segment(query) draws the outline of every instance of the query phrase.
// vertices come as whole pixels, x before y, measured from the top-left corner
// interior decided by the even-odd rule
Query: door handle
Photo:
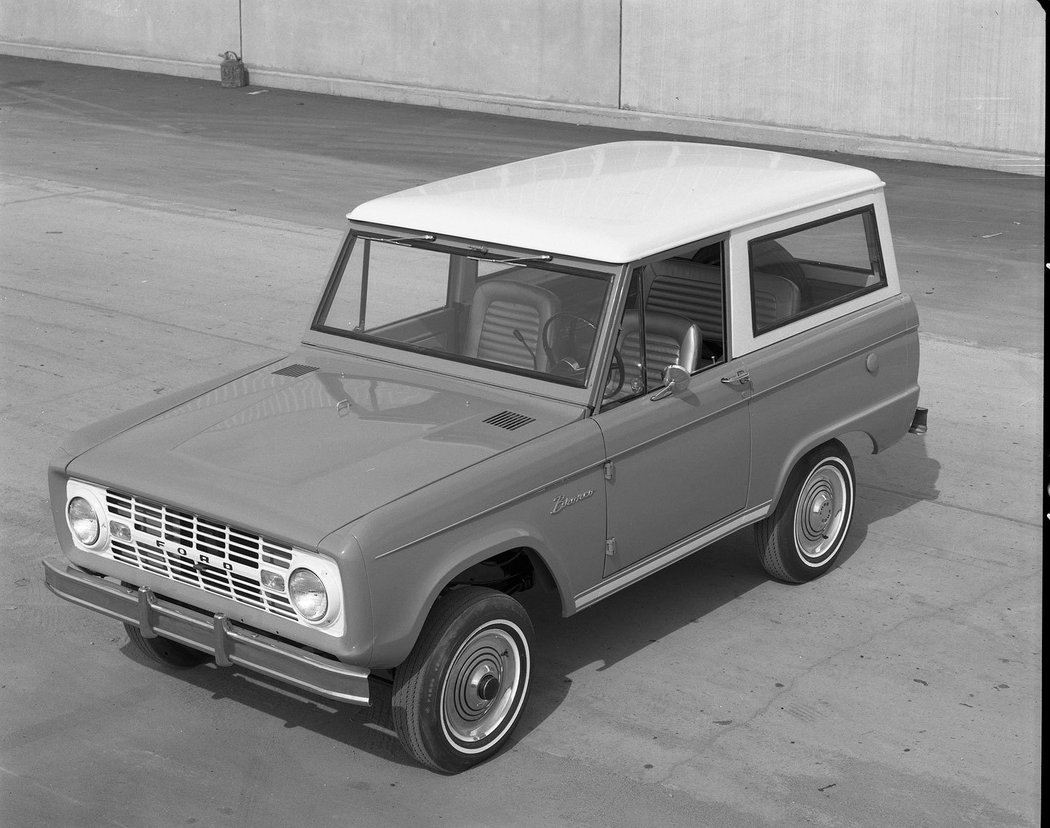
[[[722,377],[721,382],[727,385],[736,385],[743,386],[750,385],[751,382],[749,373],[745,370],[738,370],[736,374],[732,376]]]

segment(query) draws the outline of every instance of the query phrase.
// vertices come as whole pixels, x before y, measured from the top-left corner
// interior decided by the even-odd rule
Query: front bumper
[[[50,590],[60,597],[140,628],[145,638],[160,636],[213,655],[218,666],[240,666],[332,699],[363,705],[370,703],[368,670],[323,657],[285,642],[267,637],[233,623],[221,613],[211,615],[168,602],[145,587],[136,590],[76,568],[62,558],[44,560],[45,582]]]

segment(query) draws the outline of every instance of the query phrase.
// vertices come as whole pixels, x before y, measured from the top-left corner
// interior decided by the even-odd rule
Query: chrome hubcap
[[[458,741],[471,743],[483,740],[498,730],[512,714],[522,678],[523,662],[518,642],[509,632],[497,627],[478,630],[463,644],[454,659],[444,683],[442,709],[443,723],[448,733]]]
[[[849,491],[845,476],[839,467],[828,464],[814,470],[804,484],[796,510],[794,529],[796,545],[808,563],[817,562],[835,548],[840,541],[849,503]]]

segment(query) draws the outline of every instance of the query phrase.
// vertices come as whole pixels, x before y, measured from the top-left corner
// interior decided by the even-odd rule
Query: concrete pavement
[[[365,198],[440,177],[557,149],[631,137],[632,133],[349,100],[0,57],[0,563],[0,825],[380,825],[1037,825],[1041,704],[1041,439],[1043,371],[1042,179],[910,163],[828,156],[874,169],[886,180],[899,266],[922,315],[923,403],[931,409],[929,435],[908,438],[882,455],[856,458],[860,487],[853,535],[840,567],[815,584],[786,588],[763,576],[744,532],[568,620],[535,603],[541,658],[536,691],[514,747],[459,778],[437,777],[413,766],[390,733],[387,713],[326,705],[228,670],[165,672],[139,662],[119,625],[60,601],[43,589],[40,559],[56,550],[44,478],[47,459],[64,432],[167,391],[294,348],[340,236],[343,214]]]

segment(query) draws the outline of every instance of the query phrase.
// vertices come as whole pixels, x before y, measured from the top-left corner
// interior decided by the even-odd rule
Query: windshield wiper
[[[488,250],[480,250],[477,255],[467,256],[468,259],[479,261],[488,261],[500,264],[522,265],[532,262],[548,262],[552,260],[552,255],[548,254],[541,254],[526,256],[513,256],[502,258],[497,255],[486,255]]]
[[[402,244],[419,241],[432,242],[436,240],[436,236],[431,234],[397,237],[387,237],[372,235],[361,233],[356,233],[357,237],[373,241],[383,242],[395,244]]]

